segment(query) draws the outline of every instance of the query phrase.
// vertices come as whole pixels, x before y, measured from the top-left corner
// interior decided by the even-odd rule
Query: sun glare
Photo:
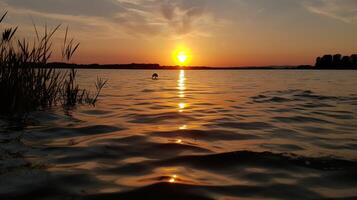
[[[174,52],[173,53],[173,59],[175,60],[175,64],[178,65],[183,66],[188,64],[191,59],[190,53],[189,53],[190,51],[186,48],[181,46],[181,47],[176,48]]]
[[[180,52],[178,56],[177,57],[178,61],[182,64],[186,64],[185,63],[187,59],[187,54],[186,56],[185,52]]]

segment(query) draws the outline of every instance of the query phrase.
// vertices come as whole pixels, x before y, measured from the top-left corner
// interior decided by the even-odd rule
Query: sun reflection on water
[[[186,86],[185,82],[186,80],[185,76],[185,72],[184,70],[180,70],[180,72],[178,82],[178,88],[177,86],[178,91],[178,95],[180,99],[178,106],[179,111],[180,113],[185,112],[183,111],[187,108],[187,104],[185,101],[185,94]],[[185,130],[187,129],[187,125],[185,124],[184,124],[179,127],[179,130]],[[171,183],[175,182],[176,175],[175,175],[168,181]],[[182,139],[177,139],[176,142],[178,144],[182,144]]]
[[[186,108],[186,103],[179,103],[179,108],[182,109]]]
[[[178,103],[178,108],[180,113],[184,112],[185,108],[187,108],[187,104],[183,101],[181,100],[184,100],[185,96],[186,85],[185,83],[186,79],[185,76],[185,72],[184,70],[180,70],[180,72],[179,76],[177,90],[178,88],[178,97],[181,98],[179,104]]]
[[[179,91],[179,93],[178,91],[179,95],[184,95],[185,93],[186,88],[185,81],[186,80],[185,76],[185,72],[186,71],[182,70],[180,72],[178,83],[178,87],[177,87]]]
[[[170,179],[169,180],[170,183],[175,183],[177,178],[177,175],[172,175]]]
[[[179,130],[186,130],[187,129],[187,125],[183,125],[179,127]]]

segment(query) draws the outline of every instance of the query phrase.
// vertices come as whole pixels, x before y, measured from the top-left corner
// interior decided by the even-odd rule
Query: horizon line
[[[74,63],[68,62],[61,62],[53,61],[55,62],[50,62],[47,64],[61,64],[68,65],[89,66],[134,66],[132,65],[141,66],[149,66],[168,67],[172,67],[193,68],[264,68],[285,67],[289,68],[296,67],[313,67],[316,65],[307,64],[287,65],[257,65],[233,66],[235,65],[229,66],[220,66],[200,65],[162,65],[158,63],[138,63],[134,62],[130,63],[109,63],[105,64],[101,63],[78,63],[72,62]]]

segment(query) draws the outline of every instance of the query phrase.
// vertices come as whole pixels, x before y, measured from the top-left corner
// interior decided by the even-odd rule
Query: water
[[[0,151],[0,199],[279,199],[357,198],[357,71],[159,71],[160,79],[156,81],[150,79],[153,71],[93,70],[80,72],[80,84],[90,88],[97,76],[109,79],[109,83],[104,90],[96,107],[82,106],[64,113],[61,108],[31,114],[25,124],[1,120]]]

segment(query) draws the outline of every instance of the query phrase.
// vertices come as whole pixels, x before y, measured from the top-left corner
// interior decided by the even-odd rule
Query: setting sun
[[[191,56],[189,52],[190,52],[186,47],[180,46],[175,49],[173,53],[173,58],[175,62],[176,65],[181,65],[179,66],[187,65],[191,59]]]
[[[177,57],[178,61],[182,64],[186,64],[185,63],[187,60],[187,56],[185,52],[180,52],[178,56]]]

